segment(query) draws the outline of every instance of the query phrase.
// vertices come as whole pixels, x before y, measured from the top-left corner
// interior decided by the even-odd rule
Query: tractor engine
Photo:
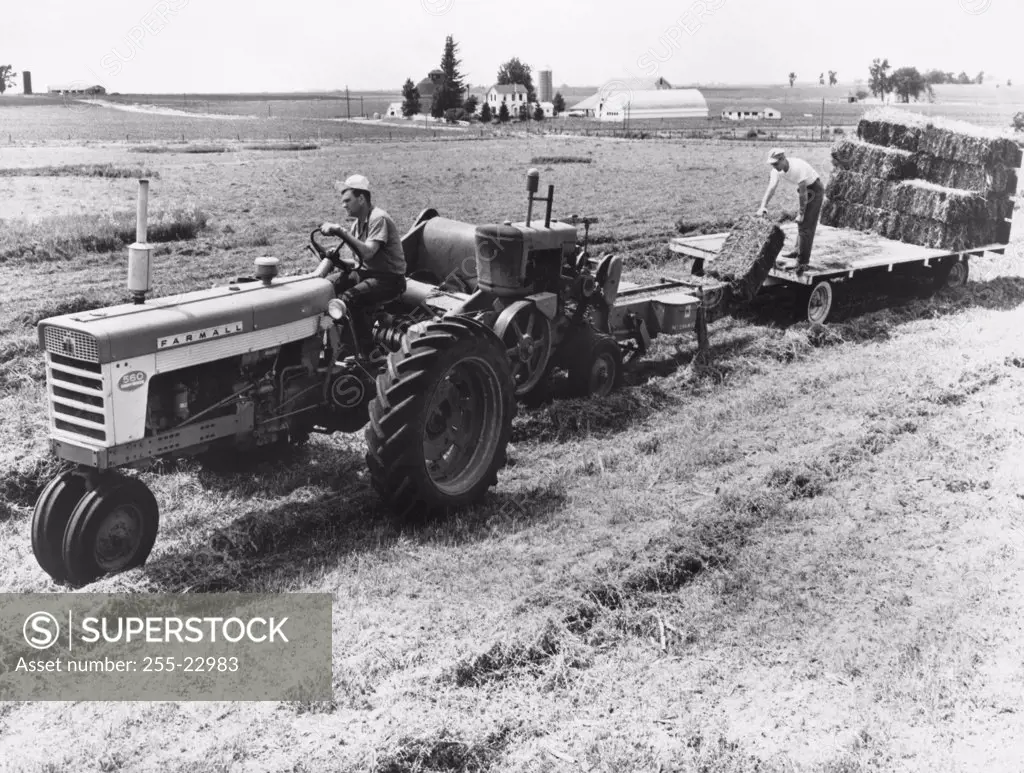
[[[307,435],[314,423],[313,409],[322,402],[323,381],[316,371],[320,348],[316,338],[303,342],[246,353],[239,356],[156,375],[150,381],[145,423],[146,436],[155,436],[201,419],[205,420],[240,414],[252,415],[253,432],[231,437],[226,441],[235,448],[250,448]]]

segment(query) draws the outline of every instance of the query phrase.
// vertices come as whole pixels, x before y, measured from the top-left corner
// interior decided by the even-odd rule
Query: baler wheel
[[[527,301],[516,301],[503,310],[495,323],[494,332],[503,342],[511,365],[517,398],[524,398],[540,384],[545,377],[553,345],[552,327],[550,322],[540,311],[534,303]]]
[[[372,485],[392,510],[401,518],[422,518],[476,502],[497,480],[497,471],[504,466],[516,406],[511,368],[503,343],[489,328],[467,317],[454,317],[430,323],[418,336],[406,336],[399,351],[389,354],[387,366],[377,379],[377,394],[369,408],[370,423],[366,430],[367,456]]]
[[[86,477],[82,472],[75,470],[66,472],[55,478],[45,487],[36,502],[31,523],[31,541],[34,554],[40,566],[55,582],[62,583],[67,580],[62,554],[64,535],[76,506],[85,494],[87,488]]]
[[[153,494],[143,482],[116,472],[104,473],[94,488],[86,492],[75,508],[64,535],[63,546],[63,564],[68,584],[83,586],[107,574],[115,574],[144,564],[155,542],[159,524],[159,509]]]
[[[586,327],[581,329],[578,333],[569,337],[564,345],[567,349],[566,368],[568,372],[570,393],[576,396],[605,397],[622,384],[622,351],[614,337]]]

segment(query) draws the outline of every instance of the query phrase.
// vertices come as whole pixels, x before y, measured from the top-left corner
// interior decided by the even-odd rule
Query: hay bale
[[[715,260],[705,269],[705,273],[716,279],[729,283],[733,297],[742,301],[751,301],[764,281],[782,249],[785,237],[778,225],[758,217],[746,216],[738,221],[731,230]]]
[[[924,129],[920,127],[909,125],[901,121],[899,116],[892,116],[873,119],[865,118],[858,123],[857,136],[865,142],[889,148],[893,148],[911,152],[917,152]]]
[[[855,172],[888,180],[910,179],[917,176],[916,159],[912,152],[885,147],[851,139],[843,139],[833,145],[831,153],[834,164],[838,169]]]
[[[988,196],[1014,196],[1018,186],[1018,175],[1016,170],[1002,164],[995,165],[990,167],[920,154],[917,159],[918,175],[923,180],[947,187],[973,190]]]

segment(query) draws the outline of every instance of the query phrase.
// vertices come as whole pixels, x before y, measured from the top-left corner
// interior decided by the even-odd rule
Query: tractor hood
[[[306,276],[276,279],[268,287],[259,282],[247,282],[149,300],[144,305],[128,304],[47,318],[38,324],[40,345],[51,353],[81,360],[103,363],[121,360],[186,345],[195,345],[233,335],[272,328],[323,313],[335,294],[331,282],[323,278]]]

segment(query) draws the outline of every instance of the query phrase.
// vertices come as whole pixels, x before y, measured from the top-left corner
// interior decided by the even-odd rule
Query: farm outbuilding
[[[391,102],[386,111],[385,115],[390,118],[402,118],[403,114],[402,110],[403,102]]]
[[[708,118],[708,104],[698,89],[658,89],[658,90],[626,91],[610,95],[598,109],[597,118],[606,121],[639,120],[673,118]]]
[[[746,107],[731,107],[723,110],[721,116],[723,120],[741,121],[744,120],[781,120],[781,112],[773,108],[766,107],[758,109],[753,109]]]

